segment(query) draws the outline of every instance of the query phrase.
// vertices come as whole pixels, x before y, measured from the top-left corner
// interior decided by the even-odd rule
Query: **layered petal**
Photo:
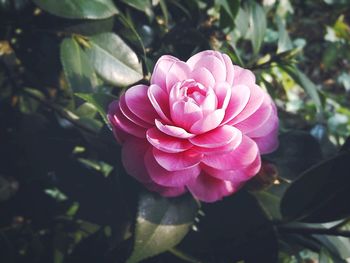
[[[214,87],[215,83],[215,80],[213,76],[210,71],[206,68],[202,67],[198,68],[196,68],[192,71],[191,76],[192,79],[202,84],[203,86],[208,87]]]
[[[250,100],[251,95],[251,91],[249,87],[244,85],[240,85],[232,88],[230,92],[230,96],[228,104],[226,107],[225,111],[225,115],[223,121],[224,124],[229,122],[242,112],[245,108]],[[254,95],[251,96],[254,98]]]
[[[151,103],[158,114],[160,118],[169,123],[171,123],[170,118],[169,104],[169,100],[167,92],[162,89],[158,86],[158,85],[154,84],[149,87],[148,92],[148,97]]]
[[[185,151],[177,153],[168,153],[161,151],[156,148],[153,149],[153,154],[158,164],[168,171],[177,171],[182,170],[193,167],[199,164],[202,158],[202,154],[199,153],[190,149],[190,150]]]
[[[181,61],[178,61],[174,63],[173,64],[170,68],[166,76],[166,85],[168,93],[175,84],[184,80],[190,79],[189,77],[191,73],[191,70],[189,66],[185,63]]]
[[[149,99],[147,94],[148,92],[148,86],[144,85],[137,85],[128,89],[125,93],[125,101],[127,105],[131,112],[141,119],[149,123],[153,124],[155,119],[159,116],[153,107]]]
[[[223,146],[229,144],[234,141],[236,141],[237,147],[240,143],[242,138],[242,134],[239,130],[232,126],[224,125],[206,133],[199,135],[189,139],[190,142],[194,145],[199,147],[208,148],[215,148]]]
[[[199,176],[189,181],[186,185],[191,194],[198,199],[205,202],[214,202],[219,200],[224,197],[229,195],[236,191],[235,185],[231,182],[218,179],[209,175],[203,171]]]
[[[187,140],[169,136],[161,132],[156,128],[152,128],[146,131],[146,137],[150,144],[151,144],[156,148],[162,151],[170,153],[176,153],[180,152],[185,151],[193,147],[191,143]]]
[[[126,118],[121,111],[120,107],[118,107],[114,113],[114,114],[109,116],[109,118],[115,129],[119,129],[131,135],[142,138],[145,138],[146,133],[146,129],[145,128],[138,125]]]
[[[123,115],[132,122],[138,125],[139,126],[146,128],[148,128],[152,126],[152,124],[146,122],[140,118],[138,117],[133,113],[131,111],[127,105],[125,99],[125,94],[122,94],[120,97],[119,101],[119,105],[118,105]]]
[[[222,109],[218,109],[213,112],[208,114],[204,117],[195,122],[191,127],[189,131],[192,133],[197,134],[201,134],[209,131],[214,129],[219,126],[223,119],[226,112]]]
[[[147,171],[149,175],[155,183],[163,186],[172,187],[181,187],[185,185],[189,180],[193,179],[199,175],[200,171],[199,166],[195,166],[181,170],[177,171],[169,171],[160,166],[157,162],[153,154],[153,150],[151,148],[146,152],[144,161]]]
[[[172,66],[175,62],[179,61],[179,59],[169,55],[163,55],[163,56],[159,58],[156,64],[151,77],[150,83],[152,84],[156,84],[164,90],[166,90],[166,78],[167,74]]]
[[[179,101],[175,102],[172,106],[171,117],[174,123],[175,124],[179,127],[181,127],[187,130],[191,130],[190,129],[193,124],[194,123],[203,119],[203,113],[201,108],[192,101],[190,100],[188,101]]]
[[[152,148],[147,141],[140,139],[136,138],[132,138],[124,142],[122,149],[122,162],[126,172],[137,180],[143,183],[150,183],[153,181],[148,174],[147,175],[144,159],[146,153],[149,148]]]
[[[255,83],[256,79],[254,74],[249,70],[243,68],[236,65],[233,66],[234,72],[234,76],[233,83],[235,86],[238,85],[246,85],[250,86],[251,85],[255,85]]]
[[[218,170],[238,170],[243,168],[247,166],[253,162],[259,152],[259,150],[255,142],[247,136],[243,135],[242,140],[239,146],[235,150],[228,153],[222,154],[205,155],[202,160],[203,163],[208,166],[214,168]]]
[[[156,126],[158,129],[160,131],[170,136],[182,139],[186,139],[194,137],[195,135],[191,133],[189,133],[185,130],[182,128],[176,126],[164,124],[160,120],[156,119],[155,122]]]
[[[203,56],[196,61],[195,60],[190,58],[187,62],[190,66],[192,69],[199,68],[203,67],[210,71],[216,82],[224,82],[226,79],[226,68],[224,63],[219,58],[214,55],[205,55],[207,56]]]
[[[270,133],[264,136],[260,137],[252,138],[256,143],[258,147],[261,154],[267,154],[272,152],[276,150],[278,146],[278,120],[277,120],[273,123],[275,123],[274,127]]]

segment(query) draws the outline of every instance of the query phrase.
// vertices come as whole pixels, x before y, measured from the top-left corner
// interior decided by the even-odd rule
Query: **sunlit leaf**
[[[306,92],[314,102],[318,112],[321,113],[323,112],[323,108],[319,93],[317,88],[315,84],[302,72],[296,67],[295,66],[283,65],[278,65],[291,76]]]
[[[118,11],[112,0],[88,0],[90,1],[82,0],[33,0],[36,5],[48,12],[57,16],[66,18],[79,19],[101,19],[110,17],[118,13]]]
[[[94,94],[86,93],[76,93],[75,95],[88,102],[95,106],[97,110],[107,125],[109,123],[107,119],[107,114],[108,106],[112,101],[118,99],[114,96],[109,94],[101,93],[92,93]]]
[[[142,79],[143,77],[142,70],[142,66],[135,52],[117,35],[112,33],[104,33],[89,38],[89,42],[92,46],[86,49],[86,52],[91,63],[99,75],[105,80],[112,84],[122,87],[130,85]]]
[[[153,193],[147,192],[140,193],[137,216],[134,243],[134,249],[130,257],[127,262],[130,263],[138,262],[142,260],[159,254],[177,245],[188,232],[198,211],[198,203],[189,195],[182,196],[177,198],[165,198]]]
[[[78,43],[72,38],[67,38],[62,41],[60,49],[60,57],[66,79],[71,90],[75,92],[92,92],[97,84],[97,80],[96,75],[93,69],[90,64],[88,59],[86,55],[80,47]]]
[[[250,4],[248,9],[249,19],[249,26],[251,35],[250,37],[253,49],[254,54],[258,54],[260,50],[265,34],[267,24],[265,11],[261,5],[254,1]]]

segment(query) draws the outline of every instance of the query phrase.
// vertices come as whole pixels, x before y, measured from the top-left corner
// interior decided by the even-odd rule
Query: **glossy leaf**
[[[185,238],[178,247],[187,253],[205,262],[236,262],[240,260],[244,260],[244,262],[276,262],[277,256],[277,240],[271,223],[254,196],[242,190],[220,201],[212,204],[203,204],[194,228]]]
[[[216,0],[216,4],[220,7],[220,24],[224,25],[222,26],[227,26],[231,28],[235,27],[234,26],[235,19],[239,9],[240,3],[240,1],[238,0]],[[225,15],[227,15],[229,19],[229,21],[225,22],[222,21],[225,19],[223,19]]]
[[[107,116],[107,112],[108,106],[113,100],[118,99],[112,95],[107,94],[103,93],[76,93],[75,95],[95,106],[97,110],[103,119],[107,124],[109,123],[106,116]]]
[[[98,74],[105,80],[114,85],[121,86],[128,86],[142,79],[143,77],[142,70],[142,66],[136,54],[118,35],[111,33],[103,33],[89,38],[89,42],[91,47],[86,49],[87,54],[91,64],[92,64]]]
[[[287,30],[286,29],[285,25],[282,20],[278,15],[276,18],[278,29],[279,38],[278,41],[277,53],[279,53],[287,51],[293,48],[293,46]]]
[[[198,203],[189,195],[182,196],[177,198],[164,198],[157,194],[148,192],[144,192],[140,194],[137,214],[134,244],[134,249],[130,257],[127,262],[130,263],[138,262],[144,259],[154,256],[174,247],[182,240],[189,230],[193,222],[198,210]]]
[[[293,180],[297,178],[300,174],[313,165],[317,163],[322,160],[321,148],[317,140],[307,132],[295,130],[290,131],[286,132],[279,135],[279,146],[276,151],[271,154],[265,156],[265,158],[276,165],[278,172],[279,176],[287,180]],[[300,158],[301,155],[304,158]]]
[[[66,18],[77,19],[101,19],[110,17],[118,13],[118,11],[112,0],[88,0],[90,1],[82,0],[33,0],[35,4],[44,10],[54,15]]]
[[[287,190],[282,200],[281,207],[281,213],[286,218],[298,218],[308,222],[327,222],[337,220],[350,215],[350,210],[347,203],[343,203],[350,198],[350,180],[348,173],[350,166],[350,152],[344,151],[333,157],[328,159],[312,167],[304,172]]]
[[[75,92],[92,92],[98,83],[96,74],[90,64],[86,55],[80,47],[76,40],[72,38],[67,38],[62,41],[60,48],[60,57],[64,72],[69,88]]]
[[[315,104],[316,108],[319,113],[323,113],[323,108],[319,93],[318,92],[316,85],[302,72],[296,67],[294,66],[280,65],[281,68],[286,72],[303,88],[313,101]]]
[[[255,2],[251,2],[249,6],[249,24],[251,36],[250,37],[253,49],[254,54],[258,54],[260,50],[265,34],[267,24],[265,11],[264,10],[262,6]]]
[[[153,12],[151,2],[150,0],[123,0],[121,1],[128,5],[138,10],[143,12],[147,15],[149,16],[153,16]]]

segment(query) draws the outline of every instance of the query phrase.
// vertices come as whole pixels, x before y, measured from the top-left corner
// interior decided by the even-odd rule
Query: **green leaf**
[[[279,176],[287,180],[293,180],[297,178],[300,174],[313,165],[317,163],[322,160],[321,148],[317,140],[312,136],[309,133],[297,130],[290,130],[292,131],[285,132],[279,135],[279,146],[276,151],[271,154],[265,156],[265,158],[276,165],[278,172]],[[301,155],[304,158],[300,158]]]
[[[276,262],[278,246],[276,236],[272,225],[254,196],[243,190],[241,190],[231,196],[229,196],[218,202],[209,204],[203,203],[197,220],[196,221],[194,230],[189,233],[180,244],[178,248],[188,254],[205,262],[236,262],[240,260],[247,262]]]
[[[220,24],[225,27],[226,26],[233,28],[235,24],[236,14],[237,16],[239,8],[240,4],[240,1],[238,0],[216,0],[215,2],[219,7],[220,5]],[[224,22],[225,15],[224,17],[223,14],[229,15],[228,16],[231,22]]]
[[[66,18],[77,19],[100,19],[107,18],[119,13],[117,9],[112,0],[88,0],[90,1],[82,0],[33,0],[35,4],[44,10],[54,15]]]
[[[97,112],[97,111],[96,107],[92,104],[88,102],[85,102],[77,108],[75,112],[79,117],[94,118]]]
[[[94,160],[83,158],[78,158],[78,161],[86,166],[95,170],[103,174],[104,177],[108,177],[114,167],[107,163],[102,161]]]
[[[134,249],[130,257],[127,262],[130,263],[138,262],[142,260],[159,254],[177,245],[182,240],[189,230],[193,222],[198,210],[198,203],[189,195],[182,196],[177,198],[164,198],[157,194],[148,192],[144,192],[140,194],[139,199],[138,210],[136,223]]]
[[[291,40],[287,31],[285,25],[282,20],[279,16],[276,16],[276,20],[278,28],[278,32],[279,36],[278,42],[277,53],[279,53],[287,51],[292,49],[293,47]]]
[[[89,38],[91,47],[86,49],[86,52],[90,60],[90,62],[94,67],[97,73],[105,80],[117,86],[127,86],[135,83],[143,78],[142,66],[135,52],[118,36],[112,33],[103,33]]]
[[[97,85],[97,77],[93,69],[90,64],[88,59],[86,55],[80,47],[78,43],[72,38],[67,38],[62,41],[60,48],[60,57],[66,79],[68,83],[69,88],[75,92],[92,92]]]
[[[269,188],[265,190],[255,192],[251,192],[256,198],[259,204],[264,211],[267,216],[270,220],[281,220],[282,217],[280,211],[280,206],[281,198],[289,184],[285,182],[281,181],[278,185],[273,185]]]
[[[285,71],[287,73],[303,88],[313,101],[315,104],[318,113],[323,113],[323,109],[321,100],[316,86],[304,73],[300,71],[297,67],[289,65],[279,65],[279,67]]]
[[[152,5],[150,0],[123,0],[121,1],[128,5],[140,11],[144,12],[147,16],[152,17],[153,15]]]
[[[302,173],[300,177],[290,185],[282,199],[281,206],[281,212],[284,218],[298,218],[308,222],[327,222],[341,219],[350,215],[350,210],[347,203],[343,201],[350,199],[350,180],[348,173],[350,166],[350,151],[343,151],[337,155],[322,162],[314,166]]]
[[[109,122],[107,119],[107,112],[108,106],[112,101],[118,99],[114,96],[109,94],[101,93],[92,93],[94,94],[88,93],[76,93],[75,95],[88,102],[95,106],[97,110],[107,125]]]
[[[264,38],[267,24],[266,17],[266,15],[263,7],[254,1],[250,4],[248,9],[249,17],[249,26],[251,35],[250,37],[253,48],[253,51],[255,55],[259,53]]]

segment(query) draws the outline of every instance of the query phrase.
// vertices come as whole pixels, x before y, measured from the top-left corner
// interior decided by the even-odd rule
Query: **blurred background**
[[[350,181],[349,177],[350,93],[350,2],[346,0],[266,0],[260,1],[216,0],[0,0],[0,262],[41,262],[125,262],[132,252],[143,254],[136,261],[159,262],[349,262],[350,255],[349,222]],[[280,148],[274,153],[263,157],[264,165],[256,179],[236,195],[212,205],[203,204],[186,223],[189,232],[182,241],[173,234],[156,240],[142,253],[133,245],[135,240],[143,240],[138,230],[140,220],[143,188],[126,174],[121,164],[119,148],[105,120],[107,104],[133,83],[147,83],[155,63],[162,54],[171,54],[183,60],[200,51],[212,49],[227,53],[235,64],[253,70],[260,86],[267,90],[277,104],[280,118]],[[187,197],[176,202],[175,207],[186,206],[194,201]],[[174,206],[172,202],[155,198],[165,207]],[[296,223],[290,228],[278,227],[280,222]],[[316,231],[306,232],[310,224]],[[163,241],[168,247],[158,248]]]

